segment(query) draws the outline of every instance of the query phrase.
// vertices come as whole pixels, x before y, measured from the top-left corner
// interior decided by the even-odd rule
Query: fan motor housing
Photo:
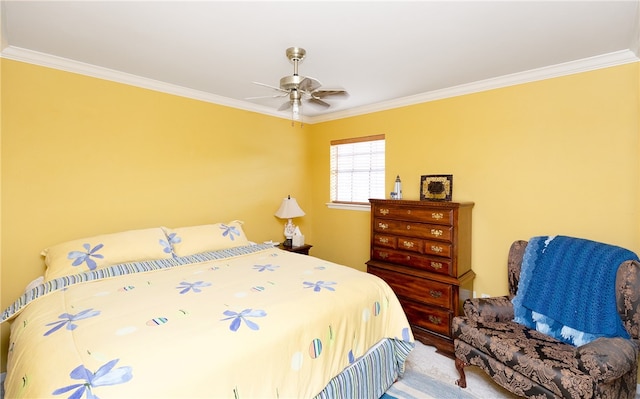
[[[286,76],[280,79],[280,88],[284,90],[287,90],[298,89],[300,83],[305,77],[300,76],[296,75],[291,75],[293,76]]]
[[[306,52],[307,51],[303,48],[295,47],[291,47],[287,49],[286,50],[286,55],[289,60],[293,62],[294,60],[301,61],[305,58]]]

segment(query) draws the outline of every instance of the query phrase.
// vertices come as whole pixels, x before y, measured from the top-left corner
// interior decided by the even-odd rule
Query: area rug
[[[405,373],[398,381],[394,383],[381,399],[512,399],[519,398],[494,383],[486,374],[476,367],[469,367],[465,368],[467,388],[460,388],[455,383],[459,376],[452,359],[436,353],[435,347],[425,345],[416,340],[416,346],[409,355],[405,364]]]

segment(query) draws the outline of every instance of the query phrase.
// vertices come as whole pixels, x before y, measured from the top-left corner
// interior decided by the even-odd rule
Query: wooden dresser
[[[367,271],[384,279],[396,293],[406,313],[415,337],[423,343],[435,346],[440,353],[453,357],[453,341],[451,333],[451,322],[453,317],[462,314],[462,303],[472,296],[475,273],[471,270],[471,214],[474,203],[470,202],[459,203],[449,202],[371,199],[371,258],[367,263]]]

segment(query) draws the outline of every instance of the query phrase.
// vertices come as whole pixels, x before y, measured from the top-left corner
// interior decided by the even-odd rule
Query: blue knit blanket
[[[629,338],[618,313],[616,304],[615,283],[618,266],[626,260],[638,259],[636,254],[623,248],[588,240],[563,236],[541,236],[530,239],[524,254],[517,294],[513,300],[515,315],[514,321],[535,329],[562,341],[578,346],[582,345],[602,336],[612,337],[617,336]]]

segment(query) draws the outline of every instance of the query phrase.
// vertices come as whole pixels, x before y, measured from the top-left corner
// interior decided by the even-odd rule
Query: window
[[[331,203],[351,203],[368,204],[369,198],[385,198],[384,192],[385,166],[385,135],[378,135],[331,141],[330,146],[330,186]]]

